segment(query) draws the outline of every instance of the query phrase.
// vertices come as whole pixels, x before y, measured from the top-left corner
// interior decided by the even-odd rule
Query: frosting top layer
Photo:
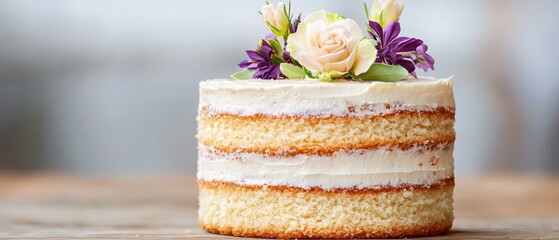
[[[417,79],[410,79],[393,83],[381,82],[340,80],[329,82],[322,82],[314,79],[296,80],[228,80],[224,79],[216,80],[208,80],[200,82],[200,109],[205,108],[213,112],[223,112],[244,115],[260,114],[277,115],[348,115],[348,107],[360,109],[364,105],[368,109],[366,114],[379,114],[391,111],[410,109],[426,110],[440,108],[454,109],[455,105],[452,88],[452,77],[440,79],[425,77],[421,77]],[[388,110],[385,105],[389,103],[392,107]]]

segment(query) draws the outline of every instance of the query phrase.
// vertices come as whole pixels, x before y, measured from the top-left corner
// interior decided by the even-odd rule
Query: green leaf
[[[244,69],[235,73],[230,76],[233,78],[239,80],[246,80],[252,78],[253,74],[254,76],[254,72],[255,71],[244,68],[246,69]]]
[[[284,60],[275,55],[273,55],[272,58],[272,63],[275,65],[279,65],[284,62]]]
[[[267,21],[265,22],[267,27],[271,30],[273,34],[277,36],[280,35],[281,35],[280,30],[275,27],[272,25]]]
[[[306,76],[306,74],[303,68],[292,64],[287,63],[283,63],[281,64],[280,65],[280,70],[287,78],[292,79],[304,79]]]
[[[290,17],[288,18],[290,21],[291,23],[291,19],[292,7],[291,9],[292,4],[291,0],[290,0],[288,4],[288,14],[286,14]]]
[[[285,36],[282,36],[285,42],[287,42],[287,39],[288,37],[291,33],[292,16],[291,9],[291,0],[290,0],[288,4],[288,10],[284,5],[284,13],[288,20],[288,24],[286,34],[285,32]]]
[[[360,74],[355,78],[368,81],[373,81],[394,82],[398,81],[408,78],[409,74],[406,69],[400,66],[396,65],[391,65],[376,63],[371,66],[367,72]]]
[[[365,13],[368,21],[370,19],[369,14],[369,10],[366,3],[364,1],[364,5]]]
[[[383,19],[384,18],[383,15],[384,10],[383,9],[380,13],[379,20],[379,24],[380,24],[383,29],[385,26]]]
[[[269,43],[272,47],[274,49],[274,53],[277,54],[282,54],[282,49],[281,45],[278,40],[269,39],[268,41]]]
[[[326,17],[328,21],[332,23],[335,22],[339,21],[344,19],[345,18],[341,15],[329,12],[325,12]]]
[[[288,10],[286,5],[284,5],[284,7],[283,11],[285,15],[289,21],[291,20],[290,16],[291,6],[291,1],[290,0],[288,4],[289,10]]]
[[[318,77],[317,74],[316,74],[304,67],[303,67],[305,74],[310,78],[316,78]]]

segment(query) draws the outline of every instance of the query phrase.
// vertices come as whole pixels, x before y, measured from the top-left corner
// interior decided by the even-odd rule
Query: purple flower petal
[[[383,41],[387,43],[389,43],[393,41],[399,34],[401,29],[400,26],[399,22],[390,22],[392,23],[388,24],[384,30],[384,37]]]
[[[383,35],[383,30],[381,26],[378,22],[370,21],[369,20],[369,25],[372,31],[369,31],[369,34],[373,39],[382,43],[384,42]]]
[[[425,62],[416,62],[416,66],[422,69],[426,72],[430,69],[434,70],[434,61],[431,56],[427,55],[425,59],[424,58]],[[428,59],[430,60],[427,60]]]
[[[299,15],[290,25],[290,29],[291,33],[293,33],[297,32],[299,24],[301,23],[301,15]]]
[[[257,71],[256,71],[253,76],[253,78],[258,78],[265,79],[266,77],[267,69],[261,69]]]
[[[416,77],[415,71],[416,67],[424,69],[426,72],[429,68],[434,70],[434,60],[430,55],[426,53],[428,46],[424,44],[422,40],[414,38],[404,37],[398,37],[401,30],[399,22],[392,22],[383,29],[378,22],[369,21],[369,34],[373,39],[378,41],[376,48],[378,51],[375,62],[401,66],[405,68],[412,76]]]
[[[394,52],[407,52],[414,51],[420,46],[423,44],[423,41],[419,39],[413,38],[401,37],[397,37],[390,45],[390,46]]]
[[[272,57],[276,56],[284,60],[282,61],[288,63],[293,62],[289,54],[285,49],[285,45],[278,53],[270,44],[269,41],[272,40],[276,41],[276,37],[273,35],[269,35],[261,41],[256,50],[247,50],[246,52],[249,59],[240,62],[238,67],[254,70],[253,78],[268,79],[274,79],[285,78],[280,69],[279,64],[272,62]]]
[[[416,51],[421,54],[424,53],[426,53],[428,49],[428,46],[425,44],[420,45],[422,46],[417,47]]]
[[[284,61],[291,63],[289,62],[291,62],[291,58],[290,54],[286,51],[284,49],[283,53],[283,57]]]
[[[252,50],[246,50],[247,55],[251,60],[256,61],[262,61],[266,60],[259,52]]]
[[[426,72],[427,72],[431,66],[429,64],[425,63],[416,63],[416,67],[421,69]]]
[[[254,62],[245,68],[252,69],[258,69],[268,66],[269,64],[270,63],[266,62],[260,61],[262,62]]]
[[[397,64],[397,62],[401,59],[403,59],[403,57],[394,52],[389,52],[385,54],[384,57],[385,62],[386,62],[390,64]]]
[[[274,50],[270,44],[266,41],[263,41],[260,50],[261,51],[263,56],[264,56],[268,59],[270,59],[274,52]]]
[[[247,68],[250,64],[251,66],[252,62],[248,60],[244,60],[242,61],[237,65],[241,68]]]
[[[410,73],[414,72],[416,67],[415,68],[415,64],[412,61],[404,59],[403,59],[396,61],[396,64],[401,66],[403,67]]]
[[[270,69],[269,76],[272,76],[273,78],[277,78],[281,75],[281,71],[278,65],[272,65]]]
[[[426,53],[425,55],[425,59],[427,62],[427,63],[431,64],[431,70],[435,70],[435,59],[430,55]]]
[[[426,53],[424,53],[423,56],[427,63],[428,63],[433,66],[434,64],[435,64],[435,60],[430,55]],[[433,71],[434,69],[432,66]]]
[[[416,50],[417,57],[414,57],[414,61],[416,66],[423,69],[424,71],[428,71],[428,69],[430,69],[434,70],[434,66],[435,60],[428,54],[425,52],[428,50],[428,46],[424,44],[418,46]]]

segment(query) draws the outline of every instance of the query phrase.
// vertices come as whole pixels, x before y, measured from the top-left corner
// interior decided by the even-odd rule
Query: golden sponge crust
[[[451,228],[453,219],[452,206],[452,195],[454,180],[451,178],[434,185],[419,185],[415,186],[405,185],[394,187],[389,186],[367,189],[339,189],[328,191],[317,188],[304,189],[285,186],[250,186],[218,181],[199,181],[200,195],[199,222],[206,231],[219,234],[248,237],[281,238],[387,238],[429,236],[444,234]]]

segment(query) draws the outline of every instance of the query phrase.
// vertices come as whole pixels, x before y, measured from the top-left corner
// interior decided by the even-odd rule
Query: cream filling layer
[[[331,156],[299,155],[292,157],[281,157],[250,153],[218,153],[207,147],[199,146],[198,170],[197,177],[201,180],[212,180],[232,182],[250,185],[282,185],[306,188],[313,187],[319,187],[323,189],[348,188],[371,188],[385,186],[398,186],[402,184],[433,184],[453,176],[454,167],[453,152],[453,147],[441,148],[429,151],[420,149],[400,150],[390,150],[382,149],[372,150],[340,151]]]
[[[212,113],[228,113],[242,115],[262,114],[267,115],[326,115],[343,116],[350,115],[357,116],[378,115],[403,110],[429,111],[442,107],[453,111],[455,106],[452,88],[452,77],[440,79],[421,77],[417,79],[411,79],[394,83],[363,81],[350,81],[340,80],[329,82],[323,82],[311,79],[299,80],[209,80],[200,82],[200,109],[205,108]]]

